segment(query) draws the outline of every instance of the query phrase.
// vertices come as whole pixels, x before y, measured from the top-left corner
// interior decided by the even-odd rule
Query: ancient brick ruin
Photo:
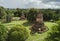
[[[31,30],[31,34],[33,34],[37,32],[38,33],[42,33],[46,31],[46,26],[44,24],[43,18],[43,14],[40,12],[37,14],[36,21],[32,26],[30,29]]]
[[[20,20],[25,20],[26,19],[24,13],[22,11],[22,14],[20,18]]]

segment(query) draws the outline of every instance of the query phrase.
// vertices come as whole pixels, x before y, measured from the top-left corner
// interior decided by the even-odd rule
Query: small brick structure
[[[40,12],[39,12],[36,18],[36,22],[34,23],[30,29],[31,30],[31,34],[37,33],[36,32],[40,34],[46,31],[46,26],[44,24],[43,18],[43,14]]]
[[[20,20],[25,20],[26,19],[24,14],[22,12],[21,18],[20,16]]]

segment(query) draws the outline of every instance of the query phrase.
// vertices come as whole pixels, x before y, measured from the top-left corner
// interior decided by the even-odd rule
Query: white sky
[[[0,6],[4,6],[6,8],[60,8],[60,0],[0,0]]]

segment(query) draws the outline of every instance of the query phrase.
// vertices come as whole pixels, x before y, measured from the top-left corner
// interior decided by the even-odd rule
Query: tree
[[[7,41],[25,41],[28,37],[28,33],[26,29],[27,28],[25,28],[21,26],[15,26],[11,28],[8,34],[8,36]]]
[[[24,10],[21,12],[23,12],[26,18],[27,18],[28,12],[28,10]]]
[[[60,17],[60,10],[56,10],[54,13],[53,18],[53,20],[58,21]]]
[[[12,12],[8,9],[7,8],[6,13],[4,19],[6,19],[2,22],[7,22],[5,23],[11,22],[12,16]]]
[[[0,7],[0,19],[4,18],[6,13],[4,7]]]
[[[16,10],[16,12],[14,12],[14,17],[21,17],[22,11],[22,9],[21,11],[18,7]]]
[[[6,18],[6,22],[8,23],[9,21],[10,23],[12,18],[11,15],[7,13]]]
[[[0,24],[0,41],[6,41],[7,35],[7,28],[4,26]]]
[[[32,23],[36,21],[36,17],[38,13],[37,9],[31,8],[33,9],[30,9],[27,15],[27,19],[29,23],[30,21]]]
[[[54,15],[53,17],[54,13],[51,9],[47,9],[45,10],[44,10],[43,14],[43,18],[45,21],[49,21],[49,20],[53,19]]]

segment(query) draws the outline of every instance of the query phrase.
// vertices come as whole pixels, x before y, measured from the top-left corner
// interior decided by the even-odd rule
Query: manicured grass
[[[37,34],[36,32],[36,34],[32,36],[29,34],[30,35],[28,39],[25,41],[44,41],[44,38],[47,37],[49,31],[50,33],[52,26],[56,25],[56,23],[49,22],[45,22],[45,24],[49,29],[50,30],[44,33],[40,34]],[[8,28],[10,28],[14,26],[15,25],[21,25],[25,27],[28,31],[30,34],[30,29],[29,31],[30,26],[27,22],[26,20],[22,21],[13,21],[10,23],[4,23],[2,24]]]

